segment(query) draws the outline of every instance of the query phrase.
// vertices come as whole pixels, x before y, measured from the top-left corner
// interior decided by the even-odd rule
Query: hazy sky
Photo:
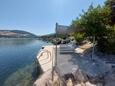
[[[86,10],[92,2],[94,6],[95,6],[99,4],[103,5],[104,0],[0,0],[0,29],[12,29],[23,30],[28,31],[34,33],[38,35],[45,34],[53,33],[55,28],[55,23],[58,22],[59,24],[66,25],[70,25],[71,21],[77,17],[81,12],[82,14],[82,9]]]

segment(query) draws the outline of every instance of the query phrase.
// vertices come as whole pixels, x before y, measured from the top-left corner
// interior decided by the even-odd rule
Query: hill
[[[37,38],[37,36],[29,32],[20,30],[0,30],[0,38]]]

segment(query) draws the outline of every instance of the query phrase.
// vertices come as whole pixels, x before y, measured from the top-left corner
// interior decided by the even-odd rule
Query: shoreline
[[[45,47],[38,53],[37,58],[38,61],[40,65],[42,72],[42,73],[38,79],[34,82],[34,85],[36,86],[41,85],[39,86],[44,86],[45,85],[44,81],[45,82],[49,79],[51,75],[52,69],[54,67],[54,63],[55,59],[53,58],[52,60],[52,58],[54,54],[53,55],[54,51],[53,53],[54,47],[54,45],[47,45],[42,47]],[[48,58],[47,56],[48,54]],[[53,63],[53,67],[52,65]]]
[[[84,71],[82,71],[84,68],[82,69],[82,67],[80,65],[83,65],[87,67],[86,64],[83,63],[83,64],[82,63],[79,64],[77,63],[78,66],[79,66],[77,70],[80,70],[78,71],[78,75],[76,76],[76,72],[75,71],[73,75],[74,75],[74,77],[77,77],[79,82],[79,79],[82,81],[82,80],[86,80],[87,81],[87,79],[88,79],[88,82],[84,83],[84,84],[90,84],[90,85],[88,85],[88,86],[95,86],[96,85],[90,82],[91,81],[94,79],[94,81],[93,82],[95,82],[96,79],[96,82],[99,82],[97,84],[101,84],[100,86],[105,83],[104,82],[100,82],[100,80],[99,77],[101,77],[101,76],[94,76],[94,75],[90,76],[90,73],[86,72],[86,69]],[[46,83],[50,82],[50,84],[52,83],[53,84],[53,82],[51,81],[52,68],[51,67],[52,67],[50,63],[50,67],[49,66],[41,66],[42,70],[44,71],[41,76],[34,82],[34,86],[39,86],[40,85],[40,86],[46,86]],[[58,82],[58,79],[62,82],[61,78],[59,77],[59,75],[56,73],[56,70],[55,70],[55,75],[54,75],[56,79],[56,81],[55,82]],[[88,61],[90,61],[90,59],[89,60],[87,58],[81,57],[79,59],[81,59],[81,61],[84,60],[83,62],[87,59]],[[101,65],[100,63],[102,62],[97,60],[97,58],[95,59],[96,60],[96,63],[94,64],[94,63],[91,63],[91,64],[94,64],[95,65],[95,64],[100,64]],[[87,71],[90,71],[93,70],[93,67],[95,67],[95,66],[93,66],[93,65],[91,66],[91,69],[87,69]],[[58,63],[58,65],[64,65],[65,64],[65,66],[67,67],[65,63]],[[44,49],[47,49],[49,47],[49,45],[44,46]],[[69,78],[66,80],[66,84],[70,83],[68,80]],[[43,56],[41,57],[42,59],[41,60],[43,60],[43,58],[46,59],[46,57]],[[105,70],[106,71],[105,69],[103,69],[103,67],[100,66],[100,68],[99,69],[102,68],[101,70]],[[81,47],[78,47],[82,49],[82,48],[85,49],[82,45]],[[70,79],[71,83],[74,83],[73,80],[72,81]],[[80,56],[85,50],[81,52]],[[69,75],[68,73],[66,73],[64,75]],[[63,57],[62,55],[57,58],[59,59],[59,57]],[[89,46],[86,46],[86,48],[89,48]],[[105,66],[107,69],[109,66]],[[88,77],[92,77],[90,80]],[[69,76],[70,78],[72,78],[72,76]],[[53,85],[53,86],[58,86],[58,85]],[[90,65],[90,62],[87,63]],[[62,66],[62,70],[64,70]],[[39,63],[42,64],[42,62]],[[68,85],[68,86],[71,86],[71,85]],[[108,77],[106,76],[105,78]],[[50,49],[48,49],[49,51]],[[85,54],[83,54],[84,56]],[[105,65],[103,64],[103,66]],[[96,68],[95,70],[97,70]],[[88,76],[87,78],[86,76]],[[93,78],[92,76],[94,76]],[[56,77],[58,77],[57,79]],[[96,77],[98,77],[97,79]],[[108,82],[110,84],[110,82]],[[79,86],[81,86],[80,84]],[[79,53],[79,52],[76,52]],[[59,67],[60,68],[61,66]],[[49,68],[49,71],[48,68]],[[89,75],[86,75],[89,74]],[[51,86],[51,85],[48,85]],[[90,58],[88,57],[88,58]],[[47,65],[49,65],[47,64]],[[65,71],[67,71],[65,70]],[[58,71],[58,72],[60,72]],[[94,74],[92,73],[92,74]],[[85,78],[83,79],[83,78]],[[106,81],[107,82],[107,80]],[[108,84],[106,83],[106,84]],[[76,85],[76,86],[78,86]],[[51,45],[50,45],[51,46]],[[60,45],[59,45],[60,46]],[[47,47],[47,48],[46,47]],[[58,47],[59,48],[59,47]],[[59,50],[58,50],[59,51]],[[78,50],[79,51],[79,50]],[[54,53],[55,54],[55,53]],[[65,54],[66,55],[66,54]],[[54,55],[55,56],[55,55]],[[70,64],[70,63],[69,63]],[[64,77],[63,77],[64,78]],[[79,78],[78,77],[79,77]],[[82,78],[82,79],[81,78]],[[68,82],[67,81],[68,81]],[[64,83],[64,82],[63,82]],[[112,82],[113,83],[113,82]],[[86,86],[87,86],[87,85]]]

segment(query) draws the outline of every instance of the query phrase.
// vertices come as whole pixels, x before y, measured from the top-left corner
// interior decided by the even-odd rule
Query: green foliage
[[[74,36],[75,39],[78,44],[80,44],[85,38],[85,34],[83,33],[78,32],[74,32],[70,35]]]
[[[105,35],[106,29],[106,24],[107,26],[110,21],[109,17],[110,13],[110,9],[107,7],[103,7],[97,6],[96,8],[90,7],[92,8],[89,8],[87,12],[83,13],[85,14],[81,16],[80,23],[81,26],[86,29],[87,30],[85,30],[87,35],[90,36],[96,36],[96,37],[100,36]]]
[[[62,39],[66,39],[68,36],[68,34],[57,34],[57,37]]]
[[[48,34],[50,35],[45,35],[38,37],[41,38],[43,40],[53,43],[54,43],[55,38],[56,40],[56,35],[58,39],[65,39],[69,37],[69,34]]]
[[[113,4],[114,2],[115,4],[115,0],[106,0],[105,3],[106,6],[110,6],[110,8]]]
[[[103,52],[110,53],[114,53],[115,55],[115,26],[109,26],[107,27],[108,29],[108,34],[104,37],[100,37],[100,39],[98,39],[98,49]]]
[[[84,32],[85,36],[89,37],[93,37],[95,36],[97,43],[98,49],[101,51],[106,52],[110,52],[115,53],[115,44],[114,46],[115,42],[115,26],[111,25],[111,11],[112,13],[110,5],[106,5],[102,7],[100,6],[94,7],[91,5],[88,10],[81,15],[80,18],[78,18],[72,21],[72,26],[71,24],[72,28],[78,29],[76,28],[77,26],[82,27],[80,28],[84,30],[81,32]],[[74,34],[74,38],[75,36],[76,40],[79,40],[80,38],[80,42],[82,37],[77,31],[76,33],[78,34]],[[105,3],[107,4],[111,4],[111,2],[106,1]]]

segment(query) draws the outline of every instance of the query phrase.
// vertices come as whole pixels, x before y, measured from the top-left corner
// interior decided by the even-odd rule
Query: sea
[[[36,58],[37,53],[38,53],[42,46],[50,44],[51,43],[48,43],[44,41],[36,39],[24,38],[0,38],[0,86],[32,86],[33,80],[34,80],[33,75],[35,66],[34,62]]]

